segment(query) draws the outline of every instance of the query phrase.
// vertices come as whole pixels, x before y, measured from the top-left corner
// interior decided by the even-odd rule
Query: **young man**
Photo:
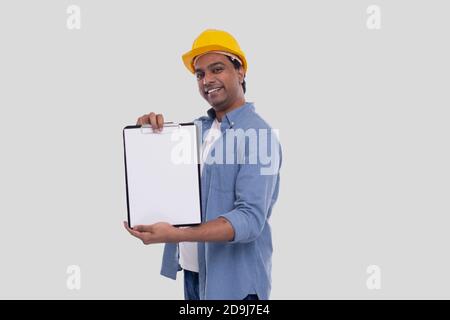
[[[131,229],[124,223],[126,229],[134,236],[142,240],[144,244],[165,243],[161,274],[175,280],[178,271],[184,269],[185,295],[186,300],[203,299],[222,299],[227,300],[250,299],[269,299],[271,287],[272,245],[271,230],[268,222],[279,193],[279,170],[281,166],[281,148],[269,125],[256,113],[253,104],[245,101],[245,76],[247,69],[247,61],[238,43],[229,33],[218,30],[206,30],[197,37],[190,51],[183,55],[183,61],[189,71],[196,75],[200,94],[212,106],[204,117],[197,119],[202,127],[203,141],[201,172],[202,224],[188,228],[176,228],[167,223],[157,223],[153,225],[139,226]],[[151,124],[154,130],[162,130],[164,121],[163,115],[151,112],[139,118],[137,124]],[[244,140],[238,137],[244,133]]]

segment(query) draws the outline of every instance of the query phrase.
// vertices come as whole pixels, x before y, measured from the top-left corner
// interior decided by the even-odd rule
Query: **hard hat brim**
[[[242,60],[244,71],[247,72],[247,62],[245,58],[241,53],[219,45],[210,45],[194,49],[182,55],[182,59],[184,64],[189,71],[194,74],[196,72],[195,71],[193,63],[195,57],[202,54],[212,51],[224,51],[229,52],[237,56]]]

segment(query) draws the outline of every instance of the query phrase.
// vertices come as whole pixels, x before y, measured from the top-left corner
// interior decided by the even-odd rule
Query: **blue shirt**
[[[229,300],[241,300],[249,294],[257,294],[260,299],[267,300],[271,292],[272,240],[269,219],[278,196],[280,179],[279,174],[282,156],[281,147],[274,131],[255,111],[253,103],[245,103],[244,105],[228,113],[222,118],[221,127],[222,136],[214,144],[203,168],[201,180],[201,205],[203,222],[223,217],[230,222],[234,230],[234,237],[233,241],[215,242],[199,242],[198,246],[200,299]],[[164,249],[161,274],[175,280],[177,271],[181,270],[178,262],[179,254],[177,244],[167,243]],[[196,122],[201,130],[202,142],[215,119],[215,110],[210,108],[207,116],[198,118]],[[241,139],[234,137],[239,133],[246,133],[247,138]],[[227,147],[227,141],[233,144],[234,148]]]

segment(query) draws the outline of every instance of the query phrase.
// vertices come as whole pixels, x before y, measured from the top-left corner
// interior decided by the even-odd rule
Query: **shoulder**
[[[270,124],[259,114],[255,111],[250,111],[246,116],[246,118],[242,125],[243,129],[251,129],[249,128],[258,129],[264,129],[271,130],[272,128]]]

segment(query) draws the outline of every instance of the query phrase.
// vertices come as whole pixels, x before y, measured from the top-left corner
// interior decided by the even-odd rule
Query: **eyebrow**
[[[222,62],[217,62],[210,64],[207,68],[207,69],[211,69],[210,70],[216,66],[219,65],[224,66],[226,65]],[[197,68],[196,70],[195,68],[195,73],[200,72],[204,71],[202,70],[204,69]]]

